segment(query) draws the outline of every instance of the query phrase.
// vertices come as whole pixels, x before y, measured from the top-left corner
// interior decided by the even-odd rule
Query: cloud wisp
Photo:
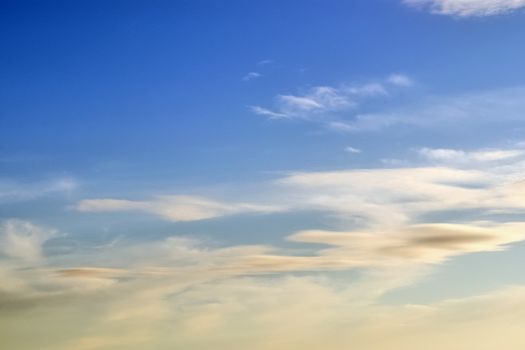
[[[6,179],[0,179],[0,203],[7,202],[31,200],[51,195],[64,194],[68,194],[75,190],[78,186],[78,182],[71,178],[58,178],[52,180],[28,183],[23,183]]]
[[[268,213],[279,211],[280,208],[267,205],[254,204],[248,203],[233,203],[221,202],[202,197],[192,196],[175,195],[173,196],[159,196],[151,200],[134,200],[105,198],[97,199],[89,199],[83,200],[76,205],[77,210],[83,212],[142,212],[157,215],[167,220],[174,221],[192,221],[201,220],[243,213]]]
[[[413,93],[414,89],[405,90],[416,85],[407,75],[393,74],[378,83],[377,82],[359,85],[344,85],[340,87],[319,86],[308,89],[305,93],[296,95],[286,94],[276,95],[274,107],[250,106],[251,112],[272,120],[297,120],[317,123],[330,130],[352,133],[377,131],[398,126],[407,126],[419,128],[449,127],[458,124],[480,127],[497,121],[509,124],[521,122],[525,109],[524,99],[525,87],[517,86],[492,90],[478,91],[456,95],[423,95],[409,103],[397,103],[393,92],[404,90]],[[394,104],[378,104],[375,111],[362,107],[376,98],[382,98],[383,102],[391,102]]]
[[[280,94],[275,97],[275,102],[273,108],[269,108],[260,106],[250,106],[251,110],[255,113],[273,119],[294,119],[324,122],[329,121],[334,118],[337,114],[346,111],[357,109],[362,102],[371,98],[387,96],[393,88],[406,88],[412,86],[413,82],[411,78],[402,74],[394,74],[389,76],[382,81],[362,84],[344,84],[338,87],[328,86],[316,86],[309,89],[305,92],[301,94]]]
[[[262,77],[262,74],[261,74],[257,72],[253,72],[253,71],[248,73],[244,76],[243,76],[242,80],[247,82],[248,81],[260,78]]]
[[[525,156],[525,149],[509,149],[503,150],[493,149],[489,149],[473,151],[468,151],[452,149],[440,149],[422,148],[417,151],[423,157],[432,161],[442,161],[456,163],[490,162],[504,161]]]
[[[409,6],[426,9],[432,13],[459,17],[479,17],[499,15],[509,13],[525,7],[525,0],[404,0],[404,3]]]
[[[473,92],[455,96],[429,96],[418,98],[416,102],[377,112],[360,113],[356,111],[348,117],[327,121],[326,126],[334,130],[351,133],[377,131],[398,126],[409,126],[419,128],[452,127],[461,123],[462,127],[483,126],[497,121],[509,124],[521,122],[525,111],[525,105],[523,97],[525,93],[525,86],[512,87],[494,90]]]

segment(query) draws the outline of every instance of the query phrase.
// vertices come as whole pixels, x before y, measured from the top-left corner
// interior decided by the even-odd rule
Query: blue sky
[[[0,318],[6,349],[231,349],[344,349],[366,345],[370,349],[466,349],[490,349],[502,336],[508,349],[518,349],[525,315],[511,316],[516,329],[504,327],[510,320],[500,316],[507,308],[522,309],[524,281],[518,269],[524,261],[525,79],[525,20],[525,0],[185,1],[34,1],[2,1],[0,15],[0,306],[10,313]],[[22,335],[35,326],[39,335],[31,340]],[[443,330],[454,334],[446,339],[439,337]],[[389,334],[389,341],[378,340],[378,334]],[[283,323],[302,320],[283,330]]]

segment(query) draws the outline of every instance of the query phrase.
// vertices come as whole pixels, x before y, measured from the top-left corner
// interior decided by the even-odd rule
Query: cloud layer
[[[518,144],[508,148],[468,150],[421,148],[415,154],[430,164],[400,167],[288,173],[254,188],[241,199],[238,194],[218,200],[197,196],[167,195],[143,200],[120,198],[84,199],[75,206],[81,212],[143,212],[170,221],[195,221],[245,213],[306,212],[326,218],[333,228],[313,228],[287,232],[280,243],[261,241],[252,245],[233,244],[222,246],[215,242],[195,239],[190,235],[138,240],[124,239],[95,247],[26,221],[8,220],[0,227],[0,335],[7,347],[45,350],[88,349],[106,350],[155,348],[214,349],[243,349],[250,347],[262,350],[300,348],[315,350],[323,348],[340,349],[366,347],[374,350],[440,348],[462,349],[468,344],[488,350],[494,337],[503,337],[499,344],[514,349],[521,339],[524,315],[514,312],[524,305],[522,285],[456,300],[444,300],[422,305],[387,305],[381,298],[397,288],[413,285],[435,268],[455,257],[467,254],[502,251],[525,239],[525,221],[508,219],[507,213],[525,213],[525,156]],[[39,333],[33,337],[16,336],[37,328]],[[331,279],[330,273],[346,274],[349,270],[357,274]],[[462,213],[470,210],[476,215],[467,217]],[[482,329],[483,337],[474,337]]]

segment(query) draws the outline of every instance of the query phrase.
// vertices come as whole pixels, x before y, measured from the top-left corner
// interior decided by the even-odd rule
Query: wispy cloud
[[[256,114],[263,116],[264,116],[270,119],[275,119],[288,118],[290,117],[286,114],[277,112],[258,106],[250,106],[249,108]]]
[[[379,233],[316,231],[300,231],[288,238],[294,242],[323,244],[330,247],[319,249],[315,255],[302,256],[261,246],[207,247],[198,242],[176,238],[151,242],[120,244],[109,249],[83,251],[83,260],[92,266],[64,267],[64,260],[43,255],[39,264],[18,263],[15,267],[3,258],[0,269],[0,304],[4,308],[0,318],[4,330],[19,331],[38,326],[49,335],[38,339],[38,347],[44,349],[105,349],[120,347],[137,350],[152,346],[186,348],[194,346],[205,349],[243,349],[255,342],[257,350],[300,348],[306,349],[364,347],[379,350],[398,348],[417,350],[430,339],[442,339],[442,333],[462,329],[450,340],[441,340],[435,350],[445,345],[483,343],[487,340],[486,332],[506,332],[510,337],[497,340],[513,348],[523,328],[522,308],[525,304],[523,287],[517,286],[467,298],[441,301],[424,305],[384,305],[379,298],[387,292],[413,282],[419,273],[412,265],[439,262],[452,256],[471,252],[499,250],[523,237],[523,223],[496,225],[417,225],[392,233]],[[267,272],[280,272],[355,268],[366,267],[360,280],[341,284],[329,279],[310,276],[266,275]],[[81,322],[86,332],[52,332],[57,327],[64,328],[63,322]],[[3,339],[13,349],[28,344],[24,338],[7,336]],[[280,334],[277,341],[268,341],[268,333]],[[100,261],[108,262],[108,256],[113,258],[111,266],[101,267]],[[392,336],[388,341],[376,336],[378,332]],[[282,322],[292,325],[283,332]],[[342,336],[332,341],[334,331]],[[318,331],[311,333],[304,331],[313,327]],[[479,329],[486,329],[479,341]],[[258,332],[249,332],[256,324]],[[239,331],[246,335],[239,339]],[[510,321],[516,327],[507,327]]]
[[[404,3],[410,6],[426,9],[435,14],[447,15],[459,17],[477,17],[498,15],[508,13],[519,9],[525,7],[525,0],[404,0]]]
[[[362,264],[368,266],[387,264],[404,264],[412,262],[427,263],[434,263],[443,261],[453,256],[475,252],[500,250],[509,244],[525,240],[525,223],[499,224],[494,225],[485,223],[482,227],[474,223],[466,224],[424,224],[408,226],[398,232],[372,232],[368,233],[358,232],[308,231],[300,232],[288,238],[293,241],[334,245],[335,248],[323,250],[320,255],[328,260],[337,258],[344,262],[344,257],[352,257],[348,262],[349,266]]]
[[[355,112],[348,117],[327,121],[325,125],[331,129],[343,132],[361,132],[374,131],[402,125],[408,125],[422,128],[435,127],[451,127],[461,122],[462,127],[471,126],[478,126],[496,121],[501,121],[509,123],[521,121],[525,112],[525,102],[524,98],[525,89],[522,85],[517,87],[505,88],[495,90],[481,91],[452,96],[430,96],[420,97],[414,102],[386,110],[375,112],[363,113]]]
[[[387,96],[392,88],[400,88],[412,86],[412,81],[408,76],[397,74],[388,77],[382,81],[362,84],[344,84],[338,87],[328,86],[318,86],[308,89],[305,93],[296,95],[288,94],[280,94],[275,97],[274,107],[270,108],[258,106],[252,106],[251,108],[254,113],[264,116],[327,122],[333,121],[336,115],[345,111],[357,109],[363,101],[376,97]]]
[[[356,154],[362,153],[361,152],[361,150],[357,148],[349,146],[345,148],[345,151],[349,153]]]
[[[442,149],[422,148],[417,151],[422,156],[433,161],[442,161],[455,163],[478,162],[492,162],[508,160],[514,158],[523,157],[525,154],[525,149],[489,149],[472,151],[468,151],[452,149]]]
[[[244,81],[248,81],[260,78],[261,76],[262,78],[262,74],[261,74],[257,72],[253,72],[253,71],[248,73],[241,79]]]
[[[11,221],[0,227],[0,304],[7,313],[0,314],[0,321],[8,331],[62,324],[65,315],[76,315],[89,331],[77,333],[52,332],[32,348],[53,349],[102,349],[116,347],[135,349],[162,347],[217,349],[217,343],[228,349],[244,349],[251,343],[262,344],[255,349],[324,348],[330,343],[334,326],[351,333],[342,346],[340,336],[332,348],[366,347],[376,350],[398,348],[418,350],[431,339],[440,339],[444,328],[451,331],[458,327],[463,331],[452,340],[429,349],[439,349],[444,345],[471,344],[481,326],[490,331],[498,325],[498,332],[510,332],[515,338],[523,332],[523,317],[514,313],[525,305],[522,286],[485,295],[424,305],[383,305],[380,298],[386,293],[400,287],[414,284],[435,265],[464,254],[500,251],[525,239],[525,223],[489,213],[492,209],[525,212],[524,182],[525,159],[504,149],[457,151],[477,166],[459,168],[453,159],[456,154],[428,148],[425,153],[440,160],[438,166],[420,166],[289,173],[269,183],[260,184],[249,198],[265,198],[265,205],[234,199],[218,201],[200,197],[179,196],[157,197],[150,200],[96,199],[81,201],[77,209],[85,211],[141,211],[174,221],[196,220],[246,212],[299,211],[316,212],[328,217],[337,229],[305,229],[284,234],[287,245],[263,242],[250,245],[234,244],[222,246],[188,237],[171,237],[138,241],[126,240],[88,250],[77,242],[69,250],[73,253],[57,255],[43,248],[53,246],[54,232],[29,223]],[[315,278],[307,272],[353,270],[361,271],[360,279],[338,283],[329,277]],[[278,337],[279,343],[267,341],[267,333],[279,334],[283,322],[294,325]],[[247,332],[247,339],[238,341],[237,333],[255,325],[264,332]],[[428,217],[443,211],[449,212],[449,220],[429,221]],[[475,208],[478,217],[465,219],[461,212]],[[21,339],[10,338],[10,348],[22,348]],[[393,335],[388,342],[378,339],[377,332]],[[503,325],[502,318],[517,325],[515,331]],[[319,328],[312,339],[304,329]],[[514,348],[513,339],[504,339],[509,348]],[[477,315],[482,311],[483,317],[465,317],[465,313]],[[178,329],[176,336],[163,329]],[[290,272],[302,272],[298,277],[291,277]],[[414,329],[423,336],[414,338]],[[233,338],[224,338],[224,334],[234,334]],[[322,324],[331,328],[325,333]]]
[[[396,73],[398,74],[393,74],[387,77],[387,82],[391,84],[403,87],[409,87],[414,85],[414,81],[408,76],[404,74],[402,74]]]
[[[138,240],[122,240],[90,250],[78,242],[61,242],[69,253],[53,254],[55,232],[26,222],[10,221],[0,227],[0,307],[7,311],[0,314],[3,329],[20,331],[26,328],[62,326],[66,314],[90,331],[76,333],[52,332],[32,348],[46,349],[102,349],[116,347],[136,349],[163,347],[217,349],[217,343],[228,349],[243,349],[255,342],[258,350],[295,348],[320,349],[330,343],[334,326],[351,333],[342,346],[340,336],[332,348],[366,347],[376,350],[398,348],[418,350],[431,339],[440,339],[444,328],[451,331],[458,327],[469,335],[455,334],[454,340],[430,349],[438,350],[444,345],[471,344],[481,326],[519,336],[523,328],[522,316],[514,313],[525,305],[522,287],[514,287],[485,295],[421,305],[386,305],[381,302],[382,295],[402,286],[413,285],[436,265],[465,254],[500,251],[525,240],[525,222],[497,215],[492,210],[525,212],[524,182],[525,156],[513,153],[514,149],[443,150],[427,148],[422,156],[440,161],[438,165],[426,166],[406,164],[402,167],[287,173],[247,194],[249,198],[265,198],[264,205],[232,197],[221,201],[191,196],[163,196],[147,200],[93,199],[80,202],[77,209],[90,212],[136,211],[149,213],[171,221],[186,221],[252,212],[305,211],[329,218],[334,228],[301,229],[283,234],[283,243],[263,241],[250,245],[237,244],[221,245],[189,237],[173,237]],[[326,275],[322,278],[314,277],[316,271],[341,271],[358,270],[361,278],[340,283]],[[283,322],[294,324],[278,337],[279,343],[267,342],[267,333],[279,334]],[[247,333],[247,339],[238,341],[237,333],[255,325],[264,332]],[[10,337],[8,345],[13,348],[23,348],[23,339]],[[448,220],[428,220],[432,213],[448,212]],[[321,330],[305,340],[305,330],[314,326]],[[376,337],[377,332],[393,335],[387,343]],[[468,168],[455,161],[457,155],[468,158]],[[509,316],[517,330],[501,326]],[[473,209],[477,216],[465,218],[461,213]],[[465,317],[465,313],[477,315],[482,311],[483,317]],[[163,329],[178,329],[176,336]],[[425,336],[413,338],[414,330]],[[234,334],[234,342],[223,334]],[[505,339],[510,349],[514,340]],[[325,333],[322,324],[331,328]]]
[[[278,210],[276,207],[246,203],[233,203],[221,202],[201,197],[176,195],[178,196],[159,196],[154,199],[141,201],[121,199],[87,199],[82,201],[77,204],[76,209],[85,212],[144,212],[160,216],[166,220],[175,221],[191,221],[207,219],[236,214],[253,212],[266,213],[272,212]]]
[[[356,169],[319,172],[293,172],[270,182],[260,184],[259,190],[251,194],[252,201],[227,196],[220,201],[202,197],[176,195],[155,197],[148,200],[133,200],[113,198],[85,199],[75,206],[79,211],[96,212],[138,211],[153,214],[172,221],[192,221],[245,213],[270,213],[288,211],[312,210],[327,213],[370,229],[392,230],[408,225],[433,212],[475,209],[482,216],[496,209],[502,211],[525,211],[525,204],[522,200],[521,188],[525,166],[525,150],[518,148],[496,148],[472,150],[468,151],[448,149],[420,148],[416,153],[425,159],[422,163],[420,157],[414,165],[405,160],[401,165],[389,164],[389,168]],[[359,154],[359,149],[350,147],[345,151]]]
[[[68,194],[75,190],[78,186],[78,182],[71,178],[58,178],[51,180],[45,181],[24,183],[7,179],[0,179],[0,202],[30,200],[54,194]]]
[[[273,64],[275,61],[271,59],[265,59],[260,61],[256,64],[261,65],[266,65]]]

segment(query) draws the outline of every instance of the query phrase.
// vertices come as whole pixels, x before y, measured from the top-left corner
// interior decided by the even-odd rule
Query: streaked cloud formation
[[[521,86],[467,92],[459,95],[419,95],[412,79],[405,75],[393,74],[380,83],[375,82],[359,85],[351,84],[340,87],[320,86],[309,89],[306,93],[299,95],[276,95],[274,108],[251,106],[252,112],[273,120],[297,120],[317,123],[327,129],[347,133],[358,133],[375,131],[402,126],[409,126],[419,128],[446,128],[458,125],[481,126],[496,122],[505,123],[519,123],[525,112],[525,105],[524,101],[525,87]],[[379,108],[365,111],[362,107],[371,101],[388,102],[395,93],[403,91],[415,94],[410,103]]]
[[[413,85],[412,79],[405,75],[401,74],[392,74],[382,81],[363,83],[365,84],[343,84],[337,87],[331,86],[316,86],[308,89],[303,94],[283,94],[277,95],[274,99],[274,106],[270,108],[258,106],[251,106],[250,108],[254,113],[274,119],[296,119],[321,122],[329,122],[334,119],[340,113],[351,110],[356,110],[362,102],[372,98],[388,96],[391,89],[396,88],[405,88]]]
[[[504,14],[525,7],[525,0],[404,0],[404,3],[410,6],[419,7],[426,9],[433,13],[461,17],[473,17],[490,16]]]
[[[136,241],[123,240],[89,249],[53,230],[20,220],[6,220],[0,228],[0,306],[6,311],[0,318],[2,332],[22,332],[37,326],[47,336],[37,340],[25,337],[9,337],[7,345],[13,348],[38,347],[45,350],[88,349],[141,349],[145,347],[203,349],[245,349],[250,343],[260,350],[299,348],[314,350],[326,345],[334,349],[365,346],[375,350],[398,348],[418,350],[429,339],[442,340],[431,349],[452,348],[458,344],[473,344],[483,350],[488,337],[473,342],[472,335],[483,328],[490,336],[509,335],[504,344],[512,349],[524,318],[513,312],[507,313],[517,328],[502,327],[502,315],[523,305],[523,286],[512,286],[481,295],[417,305],[388,305],[381,302],[383,296],[396,289],[413,285],[442,263],[465,254],[502,251],[525,239],[525,222],[506,218],[505,213],[525,212],[525,155],[517,142],[512,148],[468,150],[420,148],[417,155],[437,164],[382,168],[292,172],[253,188],[245,200],[237,195],[225,196],[220,201],[198,196],[166,195],[144,200],[108,198],[82,200],[75,207],[80,212],[144,212],[171,221],[194,221],[247,213],[308,212],[330,218],[333,229],[304,229],[287,233],[280,244],[263,242],[249,245],[233,244],[222,246],[186,235]],[[311,273],[355,270],[361,277],[339,281]],[[427,220],[432,214],[448,212],[447,221]],[[448,331],[463,330],[450,339],[442,337],[443,327]],[[372,336],[379,332],[392,338],[387,342]],[[473,209],[477,214],[466,220],[461,213]],[[481,314],[473,324],[468,315]],[[337,343],[331,341],[333,332],[339,334]],[[21,322],[27,312],[31,313],[31,319]],[[313,326],[317,332],[304,332]]]
[[[494,210],[505,211],[525,210],[525,203],[521,179],[525,169],[525,152],[523,148],[463,150],[420,148],[417,153],[433,163],[399,167],[312,172],[293,172],[272,181],[260,184],[259,191],[251,194],[251,198],[264,198],[264,201],[248,201],[244,198],[233,198],[220,201],[196,196],[167,195],[148,200],[133,200],[117,198],[85,199],[79,202],[76,207],[80,211],[102,212],[123,211],[136,211],[154,214],[172,221],[191,221],[244,213],[269,213],[312,210],[331,213],[343,220],[373,228],[395,228],[416,222],[420,216],[439,211],[476,209],[481,217],[486,213]]]
[[[78,186],[77,180],[70,178],[58,178],[46,181],[32,182],[27,182],[23,183],[19,181],[14,181],[11,179],[4,179],[0,178],[0,203],[5,202],[32,200],[51,195],[66,195],[75,190]]]
[[[448,149],[438,149],[422,148],[417,152],[424,157],[430,160],[439,161],[447,161],[456,163],[467,162],[490,162],[506,160],[519,157],[525,155],[525,149],[491,150],[490,149],[470,152],[460,150]]]
[[[473,127],[487,126],[495,122],[508,124],[521,122],[525,111],[525,105],[524,100],[525,90],[523,86],[470,92],[459,95],[430,96],[419,97],[411,103],[387,109],[364,113],[357,111],[343,115],[337,119],[328,120],[326,126],[335,130],[352,133],[377,131],[400,126],[409,126],[422,129],[449,128],[459,125]]]
[[[249,72],[241,79],[244,81],[248,81],[256,79],[262,77],[262,74],[261,74],[257,72]]]
[[[261,2],[254,6],[222,1],[211,7],[187,0],[183,5],[168,1],[152,7],[130,3],[123,16],[114,17],[116,7],[109,2],[54,4],[52,9],[12,4],[0,13],[7,59],[2,60],[2,79],[10,89],[0,89],[2,116],[0,159],[0,350],[349,350],[465,350],[522,349],[525,342],[525,279],[519,269],[525,262],[525,87],[521,70],[525,55],[519,36],[525,0],[398,0],[380,1],[301,2],[300,12],[294,2]]]
[[[87,199],[80,202],[76,207],[77,210],[87,212],[108,212],[129,211],[144,212],[157,215],[171,221],[190,221],[206,219],[222,216],[253,212],[267,213],[278,211],[279,208],[269,206],[246,203],[223,203],[205,198],[193,196],[174,195],[176,196],[160,196],[152,200],[138,201],[119,199]]]
[[[345,150],[346,152],[356,154],[361,153],[361,150],[360,149],[349,146],[345,148]]]

